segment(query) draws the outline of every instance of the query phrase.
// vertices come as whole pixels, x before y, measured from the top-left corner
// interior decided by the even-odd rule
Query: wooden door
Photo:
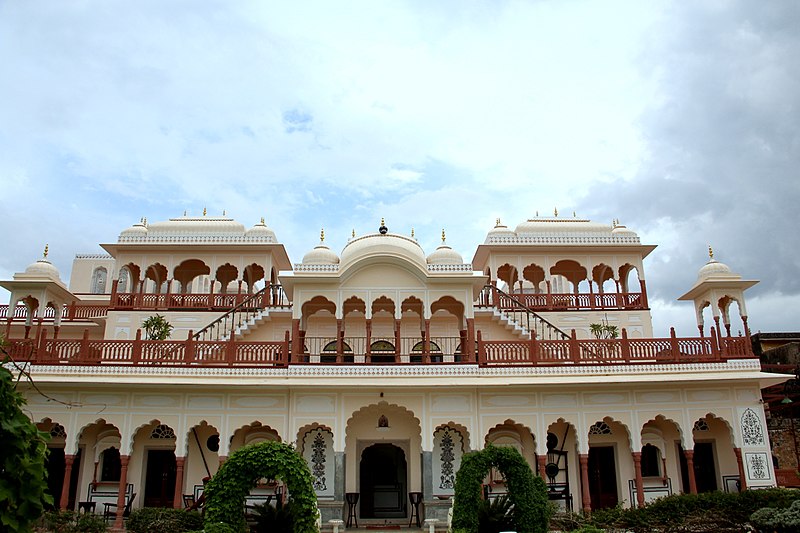
[[[589,473],[589,489],[592,509],[602,509],[616,506],[618,502],[617,481],[615,454],[614,446],[592,446],[589,451],[588,469]]]

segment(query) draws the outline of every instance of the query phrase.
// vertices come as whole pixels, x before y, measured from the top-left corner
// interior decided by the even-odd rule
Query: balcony
[[[645,293],[510,293],[506,293],[493,286],[486,286],[480,295],[475,307],[494,308],[502,310],[513,310],[521,306],[536,312],[576,310],[584,311],[627,310],[644,310],[648,308],[647,299]]]
[[[281,285],[270,285],[255,294],[243,293],[218,294],[212,293],[193,294],[179,293],[146,293],[112,292],[110,302],[110,308],[116,310],[229,310],[249,300],[248,305],[254,308],[289,308],[291,305]]]
[[[296,354],[291,354],[292,340],[287,331],[283,341],[261,342],[244,342],[232,340],[200,341],[194,339],[191,332],[186,340],[149,341],[141,339],[141,330],[135,340],[89,340],[87,330],[81,340],[49,340],[44,332],[37,339],[9,340],[8,352],[15,361],[35,364],[58,365],[182,366],[191,367],[269,367],[284,368],[291,365],[474,365],[485,367],[514,366],[560,367],[587,365],[676,364],[702,362],[719,362],[734,359],[754,358],[748,337],[731,337],[677,338],[674,333],[668,338],[628,339],[625,329],[620,339],[578,340],[575,336],[562,340],[485,341],[478,330],[474,354],[463,352],[462,347],[470,343],[459,337],[401,338],[399,344],[392,338],[367,339],[360,337],[342,337],[338,342],[335,338],[311,337],[301,339],[303,348]]]

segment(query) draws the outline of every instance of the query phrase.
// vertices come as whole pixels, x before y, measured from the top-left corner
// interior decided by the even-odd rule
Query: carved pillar
[[[640,279],[640,285],[642,296],[642,304],[645,309],[649,308],[647,295],[646,284],[644,279]]]
[[[183,506],[183,485],[185,457],[176,457],[176,473],[173,506],[176,509],[181,509]]]
[[[69,499],[70,482],[75,455],[66,454],[65,457],[65,469],[60,500],[58,506],[59,510],[66,510],[68,505]]]
[[[300,319],[292,319],[291,356],[295,363],[300,361],[299,355],[301,354],[302,348],[300,334]]]
[[[121,469],[118,493],[116,518],[114,524],[114,528],[118,530],[122,530],[124,521],[124,513],[127,502],[126,497],[128,466],[130,455],[120,455]]]
[[[474,325],[475,319],[473,318],[466,319],[467,325],[467,331],[466,346],[463,347],[462,351],[464,355],[464,361],[474,361],[475,355],[475,327]]]
[[[697,494],[697,490],[694,467],[693,456],[694,453],[693,450],[684,450],[684,454],[686,459],[688,476],[689,480],[690,494]]]
[[[643,507],[645,504],[643,481],[641,466],[641,452],[632,452],[633,462],[634,462],[635,476],[636,489],[637,503],[638,507]]]
[[[372,319],[368,318],[365,322],[366,322],[365,326],[366,334],[366,340],[365,353],[367,357],[367,361],[369,361],[369,357],[371,353],[372,335]]]
[[[581,486],[582,506],[585,514],[591,514],[591,502],[589,484],[588,462],[589,458],[589,454],[579,454],[579,458],[581,473]]]
[[[740,483],[740,491],[744,491],[747,490],[747,485],[744,466],[743,464],[741,448],[736,447],[733,449],[736,457],[739,475]]]
[[[395,356],[401,355],[401,319],[395,319],[395,331],[394,329],[395,337]],[[399,360],[396,356],[395,362]]]
[[[423,360],[424,363],[430,363],[430,345],[431,347],[430,338],[430,319],[424,319],[424,327]]]

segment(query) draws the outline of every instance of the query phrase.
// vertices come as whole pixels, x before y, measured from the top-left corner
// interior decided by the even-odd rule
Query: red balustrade
[[[503,310],[511,310],[521,305],[533,311],[572,310],[638,310],[647,309],[642,293],[598,293],[594,294],[582,293],[539,293],[535,294],[521,293],[508,294],[501,291],[492,286],[486,286],[477,303],[477,307],[493,307]]]
[[[114,292],[111,296],[111,307],[115,309],[155,310],[178,309],[207,309],[212,310],[230,309],[239,305],[253,296],[253,294],[244,293],[224,294],[209,293],[195,294],[173,293],[120,293]],[[285,308],[291,305],[280,285],[271,285],[262,290],[258,298],[252,301],[253,306],[258,308],[281,307]]]

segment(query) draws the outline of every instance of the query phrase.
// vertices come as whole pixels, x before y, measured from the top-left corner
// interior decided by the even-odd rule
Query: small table
[[[360,493],[354,492],[356,493],[346,493],[345,497],[348,505],[348,515],[346,527],[348,528],[352,526],[354,521],[356,529],[358,526],[356,512],[356,506],[358,502]]]
[[[85,513],[94,513],[96,509],[96,502],[92,501],[82,501],[78,503],[78,510],[79,514],[82,510]]]

